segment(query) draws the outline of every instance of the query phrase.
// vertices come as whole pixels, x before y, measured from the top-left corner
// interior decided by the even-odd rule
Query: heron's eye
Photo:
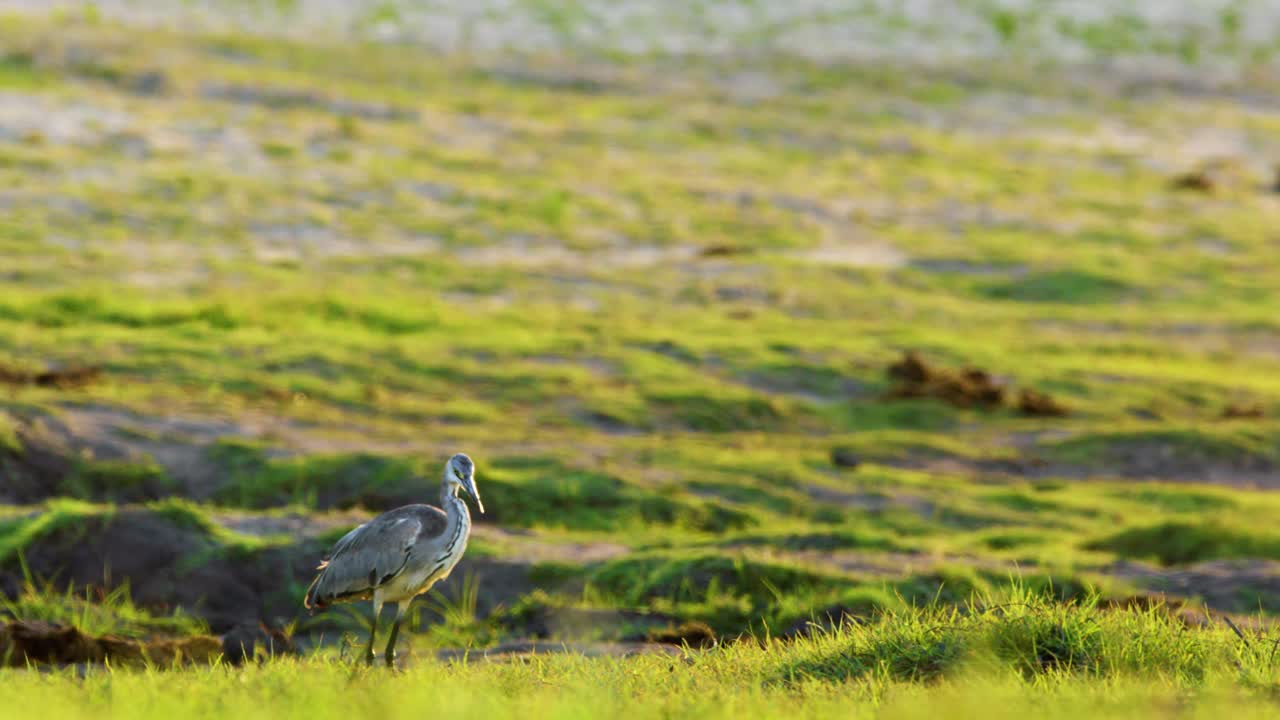
[[[460,481],[463,481],[463,477],[460,471],[455,468],[454,470],[454,474],[456,478]]]

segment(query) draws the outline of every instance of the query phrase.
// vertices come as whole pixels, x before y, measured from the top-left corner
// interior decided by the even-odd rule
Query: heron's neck
[[[455,483],[443,482],[441,493],[441,507],[445,510],[449,522],[451,526],[459,524],[470,526],[470,515],[465,501],[458,497],[458,487]]]

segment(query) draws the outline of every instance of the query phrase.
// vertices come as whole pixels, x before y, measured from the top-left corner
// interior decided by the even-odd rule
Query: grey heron
[[[452,456],[445,465],[439,507],[426,504],[412,504],[386,512],[355,528],[338,540],[318,567],[319,573],[307,590],[304,606],[314,611],[337,603],[372,599],[374,614],[365,660],[371,665],[375,659],[374,645],[379,616],[385,603],[395,606],[395,616],[385,654],[387,666],[393,665],[397,636],[402,620],[413,598],[428,591],[435,583],[447,577],[464,553],[471,528],[471,517],[466,504],[458,495],[463,490],[474,500],[480,512],[484,510],[475,482],[475,465],[467,455],[460,453]]]

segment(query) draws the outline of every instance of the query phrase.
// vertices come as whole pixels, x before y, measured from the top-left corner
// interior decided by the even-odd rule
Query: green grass
[[[207,626],[198,618],[186,614],[181,611],[158,615],[135,605],[131,599],[128,584],[120,585],[110,590],[99,590],[96,595],[88,590],[77,592],[70,588],[58,590],[49,583],[42,583],[27,575],[16,596],[0,599],[0,619],[33,622],[45,622],[75,627],[89,636],[111,635],[135,638],[183,636],[209,632]]]
[[[23,516],[6,518],[0,524],[0,562],[11,563],[18,557],[25,547],[47,535],[63,529],[74,528],[89,518],[109,518],[112,513],[112,509],[105,509],[73,500],[57,500],[49,503],[43,512],[36,512]]]
[[[421,658],[402,673],[353,667],[328,655],[300,661],[287,659],[231,672],[219,667],[169,672],[95,670],[83,677],[0,670],[0,677],[13,692],[6,710],[16,717],[36,710],[53,717],[100,716],[102,712],[131,717],[178,712],[194,717],[232,712],[252,718],[298,713],[323,717],[375,712],[414,715],[428,711],[456,716],[637,717],[825,717],[850,714],[895,717],[1018,717],[1023,710],[1050,717],[1104,716],[1159,717],[1174,703],[1188,716],[1227,710],[1250,717],[1274,712],[1275,664],[1262,637],[1249,633],[1240,638],[1225,627],[1187,628],[1160,611],[1105,611],[1088,602],[1062,605],[1016,594],[997,604],[974,603],[962,614],[938,608],[894,613],[801,640],[734,643],[675,656],[652,655],[620,660],[554,654],[516,663],[491,663],[478,659],[447,664]]]

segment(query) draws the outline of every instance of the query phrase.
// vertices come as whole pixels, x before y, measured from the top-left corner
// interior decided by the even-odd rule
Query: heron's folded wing
[[[337,598],[365,595],[403,571],[412,548],[424,530],[432,529],[438,524],[443,525],[443,513],[436,511],[442,518],[419,512],[395,512],[378,518],[351,531],[336,544],[315,587],[315,597],[322,602]]]

